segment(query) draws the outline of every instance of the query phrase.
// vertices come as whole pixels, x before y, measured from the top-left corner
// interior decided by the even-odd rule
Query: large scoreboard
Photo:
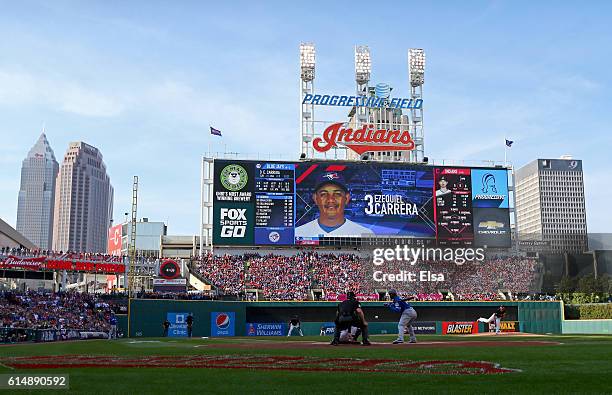
[[[353,245],[367,241],[374,243],[381,240],[415,240],[442,245],[471,245],[506,248],[510,246],[510,230],[507,169],[501,168],[442,167],[410,164],[308,161],[304,162],[243,161],[238,160],[214,160],[213,243],[217,245],[339,245]]]

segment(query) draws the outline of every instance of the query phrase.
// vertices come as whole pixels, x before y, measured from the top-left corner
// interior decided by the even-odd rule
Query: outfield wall
[[[600,320],[562,320],[562,334],[612,334],[612,320],[608,319],[604,319]]]
[[[302,328],[305,335],[319,335],[321,326],[334,320],[337,302],[253,302],[209,301],[186,301],[143,299],[131,299],[129,305],[129,315],[128,320],[130,337],[160,337],[163,332],[162,324],[169,313],[192,313],[194,318],[193,337],[211,336],[211,313],[216,312],[235,314],[233,326],[236,336],[246,336],[246,323],[287,323],[293,315],[298,315],[302,322]],[[562,307],[560,302],[416,302],[412,303],[418,314],[418,322],[436,322],[437,333],[441,333],[442,321],[475,321],[480,317],[489,317],[501,303],[508,308],[506,320],[519,322],[521,332],[542,333],[561,333]],[[362,302],[363,308],[372,334],[397,334],[398,314],[390,312],[381,302]]]

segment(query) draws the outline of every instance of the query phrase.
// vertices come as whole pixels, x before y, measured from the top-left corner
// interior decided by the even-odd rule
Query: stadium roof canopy
[[[5,247],[19,247],[21,246],[29,249],[33,249],[37,248],[33,243],[17,231],[11,226],[0,218],[0,248]]]

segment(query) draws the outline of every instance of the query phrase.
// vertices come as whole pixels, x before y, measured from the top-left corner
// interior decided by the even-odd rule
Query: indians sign
[[[399,130],[377,129],[372,124],[366,125],[358,129],[343,128],[343,123],[335,123],[326,128],[323,133],[322,137],[318,137],[313,140],[313,148],[319,152],[325,152],[340,145],[345,146],[360,155],[366,152],[373,151],[407,151],[415,149],[415,144],[410,135],[409,130]]]

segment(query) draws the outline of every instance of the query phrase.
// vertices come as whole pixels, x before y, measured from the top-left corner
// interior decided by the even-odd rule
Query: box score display
[[[214,161],[213,200],[212,222],[203,218],[203,226],[212,223],[213,244],[222,245],[350,245],[390,237],[403,237],[402,243],[409,243],[408,239],[450,247],[475,246],[508,247],[510,243],[507,173],[505,169],[342,162],[338,161],[270,162],[219,159]],[[329,207],[324,208],[322,199],[316,200],[314,194],[322,179],[341,186],[346,193],[344,200],[333,201]],[[347,225],[329,225],[329,219],[323,228],[316,225],[322,213],[333,218],[343,216]],[[335,214],[331,208],[334,204],[338,206],[340,214]]]

